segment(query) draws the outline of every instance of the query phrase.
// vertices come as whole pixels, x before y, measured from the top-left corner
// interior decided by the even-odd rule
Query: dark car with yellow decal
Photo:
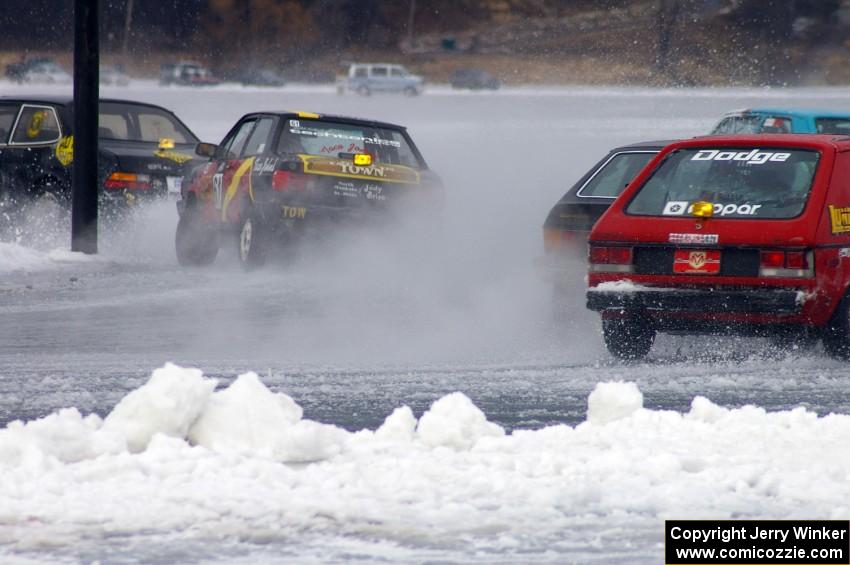
[[[422,205],[439,205],[442,201],[442,185],[438,176],[430,170],[404,127],[383,122],[300,112],[260,112],[244,115],[218,145],[200,144],[197,153],[209,156],[209,162],[196,168],[184,181],[175,241],[178,260],[183,265],[211,264],[217,255],[221,237],[231,234],[238,238],[239,261],[248,269],[263,264],[271,244],[296,241],[312,227],[323,228],[341,222],[373,222],[392,216],[391,211]]]
[[[101,99],[99,103],[98,172],[101,204],[125,204],[179,193],[183,175],[194,164],[201,162],[194,152],[199,140],[184,123],[168,110],[155,105],[127,100]],[[70,203],[73,154],[73,99],[69,96],[27,96],[23,97],[0,97],[0,202],[6,207],[13,207],[46,195],[63,204]]]

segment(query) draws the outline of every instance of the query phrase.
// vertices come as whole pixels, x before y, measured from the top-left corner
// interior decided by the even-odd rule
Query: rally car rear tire
[[[603,336],[608,351],[617,358],[625,360],[640,360],[648,354],[654,342],[656,331],[646,321],[639,317],[628,317],[624,318],[603,318]]]
[[[264,266],[266,258],[268,243],[268,237],[267,228],[261,216],[255,212],[251,212],[245,216],[240,227],[238,245],[238,253],[240,264],[247,270],[252,270]]]
[[[189,205],[180,217],[175,234],[175,247],[178,263],[182,266],[201,266],[211,264],[216,258],[219,248],[218,238],[216,229],[204,225],[200,217],[200,212],[195,205]]]
[[[829,323],[825,329],[822,339],[824,350],[831,357],[842,360],[850,360],[850,296],[845,296],[839,303]]]

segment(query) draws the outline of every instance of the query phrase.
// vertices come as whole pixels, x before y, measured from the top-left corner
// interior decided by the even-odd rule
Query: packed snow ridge
[[[842,447],[850,435],[850,415],[819,416],[802,408],[773,413],[751,406],[728,410],[698,396],[687,413],[644,409],[642,395],[635,383],[601,382],[589,395],[587,420],[573,428],[565,425],[506,433],[460,392],[443,396],[418,418],[406,405],[395,410],[378,429],[353,432],[303,418],[302,409],[290,396],[270,391],[255,373],[242,374],[223,390],[200,370],[168,364],[154,371],[148,382],[122,399],[104,419],[69,408],[32,422],[13,422],[0,432],[0,553],[31,550],[46,542],[60,546],[138,531],[184,534],[195,539],[249,539],[260,529],[267,538],[284,540],[300,531],[362,536],[395,544],[449,546],[505,552],[570,551],[587,541],[585,528],[599,529],[600,516],[622,544],[623,531],[657,551],[663,518],[842,518],[850,514],[850,454]]]

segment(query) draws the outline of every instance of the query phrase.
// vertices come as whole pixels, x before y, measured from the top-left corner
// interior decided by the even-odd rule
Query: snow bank
[[[47,270],[65,264],[89,263],[103,261],[103,259],[97,256],[60,249],[56,249],[46,252],[33,249],[17,244],[12,243],[0,242],[0,273],[5,273],[19,271],[34,271]]]
[[[573,428],[563,425],[506,434],[460,392],[438,399],[418,420],[408,406],[395,410],[376,431],[351,432],[303,418],[301,408],[288,396],[268,390],[255,373],[243,374],[221,391],[198,370],[168,365],[154,371],[147,384],[127,395],[104,420],[67,409],[30,423],[14,422],[0,432],[0,558],[49,545],[53,549],[91,547],[128,536],[159,536],[172,541],[257,540],[290,548],[294,540],[315,539],[321,554],[336,543],[343,549],[351,539],[368,539],[386,551],[386,561],[399,562],[404,547],[421,560],[423,548],[447,548],[482,561],[577,561],[597,555],[600,547],[621,548],[622,562],[659,562],[664,518],[845,518],[850,511],[850,453],[841,448],[850,436],[850,415],[819,416],[802,408],[772,414],[752,405],[730,410],[698,396],[687,413],[643,409],[641,393],[633,383],[599,383],[588,397],[588,421]]]

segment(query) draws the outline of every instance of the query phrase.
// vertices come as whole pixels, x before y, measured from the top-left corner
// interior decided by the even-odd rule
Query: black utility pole
[[[99,0],[75,0],[74,98],[74,126],[72,187],[72,250],[92,254],[97,252],[98,189],[97,185],[99,69],[99,37],[98,18]]]

